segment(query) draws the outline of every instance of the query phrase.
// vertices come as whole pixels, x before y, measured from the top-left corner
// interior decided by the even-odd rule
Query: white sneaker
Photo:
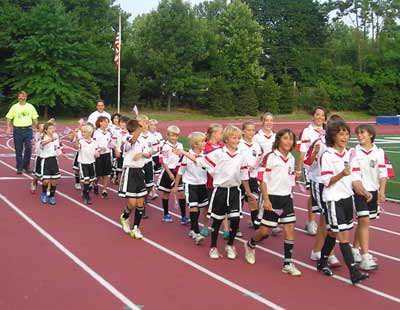
[[[282,272],[286,274],[289,274],[293,276],[300,276],[302,275],[301,271],[298,270],[293,263],[289,263],[291,264],[284,265],[282,269]]]
[[[321,257],[321,251],[314,251],[312,250],[311,252],[310,259],[314,261],[319,261]]]
[[[155,190],[154,190],[149,194],[151,195],[149,195],[151,200],[154,200],[159,197],[159,196]]]
[[[214,247],[210,249],[209,253],[209,257],[212,259],[219,259],[220,257],[220,255],[217,248],[215,247]]]
[[[353,248],[352,249],[352,255],[353,253],[355,263],[361,263],[362,259],[359,249]]]
[[[225,251],[227,255],[227,258],[230,259],[236,259],[237,255],[237,252],[234,246],[226,245],[225,247]]]
[[[143,236],[140,230],[136,225],[130,232],[131,237],[136,239],[139,240],[143,239]]]
[[[130,218],[126,219],[123,217],[123,214],[121,214],[120,219],[121,225],[122,223],[122,228],[125,233],[129,233],[130,231],[129,219]]]
[[[245,248],[245,257],[246,261],[250,264],[255,264],[256,259],[255,258],[255,249],[250,248],[246,242],[244,246]]]
[[[332,255],[328,257],[328,263],[331,268],[337,268],[342,266],[341,262],[339,260],[335,255]]]
[[[378,266],[378,265],[373,257],[370,253],[368,253],[361,255],[362,259],[362,260],[359,266],[361,270],[373,270],[377,268]]]
[[[203,236],[200,234],[196,234],[196,237],[195,235],[194,240],[196,245],[200,245],[204,240],[205,239],[204,236]]]
[[[189,237],[194,239],[196,237],[196,233],[192,230],[190,230],[188,234]]]
[[[278,227],[272,228],[271,233],[271,234],[275,236],[282,232],[282,228],[280,226],[276,226]]]
[[[306,221],[305,229],[307,232],[307,234],[314,236],[317,234],[317,230],[318,226],[316,222],[314,221],[308,221],[307,223]]]
[[[74,186],[76,190],[81,190],[81,184],[79,183],[75,183],[75,186]]]
[[[239,230],[237,230],[236,235],[236,237],[243,237],[243,233]]]

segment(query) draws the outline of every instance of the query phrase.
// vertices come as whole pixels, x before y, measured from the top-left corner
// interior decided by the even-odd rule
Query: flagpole
[[[120,73],[121,55],[121,40],[122,36],[121,25],[121,14],[119,14],[119,52],[118,69],[118,86],[117,108],[117,112],[120,113]]]

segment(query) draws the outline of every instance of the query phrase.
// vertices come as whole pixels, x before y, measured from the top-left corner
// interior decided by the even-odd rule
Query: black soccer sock
[[[326,236],[324,244],[321,250],[321,262],[325,262],[327,261],[330,254],[334,247],[337,239],[328,235]]]
[[[200,232],[198,223],[199,217],[200,212],[198,211],[192,211],[188,214],[190,214],[191,226],[191,230],[193,230],[197,235]]]
[[[344,243],[339,243],[340,247],[344,260],[350,272],[351,272],[355,267],[354,257],[352,253],[351,248],[348,242]]]
[[[54,197],[55,195],[56,189],[56,185],[51,185],[50,188],[50,197]]]
[[[164,216],[169,214],[168,199],[162,199],[162,204],[164,212]]]
[[[134,226],[135,226],[139,227],[141,219],[142,219],[143,211],[144,213],[144,208],[138,208],[138,206],[135,210]]]
[[[213,223],[212,226],[213,230],[211,234],[211,247],[216,247],[217,245],[217,240],[219,232],[219,229],[221,225],[222,221],[222,220],[213,219]]]
[[[258,210],[255,210],[251,211],[251,220],[254,228],[256,231],[259,227],[258,223],[257,225],[256,223],[257,219],[258,219],[258,215],[259,211]]]
[[[294,240],[284,240],[284,265],[290,264],[292,261],[292,255],[294,244]]]
[[[247,242],[247,246],[252,249],[253,249],[255,248],[258,241],[256,241],[253,237]]]
[[[228,242],[227,244],[232,246],[234,242],[235,237],[239,227],[240,218],[234,218],[230,219],[230,232]]]
[[[42,184],[42,191],[43,193],[47,193],[47,191],[48,185],[46,184],[47,185]]]
[[[123,215],[122,215],[124,219],[128,219],[130,215],[131,211],[131,210],[127,205],[123,213]]]
[[[186,217],[186,200],[184,199],[179,199],[179,204],[181,212],[181,215],[182,217]]]
[[[84,197],[87,197],[89,194],[89,184],[84,183],[83,186],[83,193]]]
[[[79,173],[75,173],[74,175],[75,179],[75,183],[78,184],[80,183],[80,177]]]

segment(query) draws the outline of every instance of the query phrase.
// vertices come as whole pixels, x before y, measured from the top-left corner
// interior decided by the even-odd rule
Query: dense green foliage
[[[30,94],[30,101],[46,112],[78,112],[92,108],[98,96],[110,103],[116,103],[117,75],[113,62],[113,44],[118,26],[118,14],[122,13],[123,25],[121,67],[122,89],[122,104],[131,107],[135,104],[168,109],[184,106],[207,110],[214,115],[253,115],[261,111],[270,111],[274,113],[288,113],[298,109],[310,109],[317,104],[336,110],[365,110],[372,114],[400,114],[400,3],[396,0],[334,0],[326,1],[304,0],[225,0],[205,1],[194,7],[182,0],[161,0],[157,9],[128,21],[129,16],[110,0],[2,0],[0,6],[0,92],[8,96],[9,104],[15,99],[17,90],[24,89]]]

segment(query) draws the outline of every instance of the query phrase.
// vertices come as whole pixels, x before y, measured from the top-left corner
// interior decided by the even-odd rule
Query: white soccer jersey
[[[121,129],[118,133],[115,145],[117,149],[121,151],[123,154],[124,149],[123,146],[130,138],[131,137],[128,131],[127,130],[123,130]]]
[[[358,178],[362,183],[365,189],[369,191],[375,191],[379,190],[380,186],[380,178],[387,178],[387,167],[386,167],[384,150],[382,148],[378,148],[374,143],[373,147],[369,150],[364,149],[361,145],[356,145],[356,155],[355,160],[360,168],[361,173],[357,175],[360,177]]]
[[[213,187],[222,187],[226,188],[239,186],[243,180],[248,180],[249,178],[247,163],[245,157],[242,152],[238,150],[232,154],[227,150],[226,146],[207,153],[203,158],[199,158],[198,164],[201,166],[206,168],[208,172],[213,178]]]
[[[149,133],[153,134],[157,142],[157,145],[153,146],[155,148],[153,149],[157,151],[154,155],[153,153],[153,157],[159,156],[160,155],[160,151],[161,147],[164,143],[165,142],[163,137],[161,133],[156,131],[155,132],[151,132]]]
[[[186,157],[185,156],[182,160],[181,164],[178,171],[178,174],[182,175],[182,179],[183,183],[193,185],[206,185],[207,181],[207,172],[205,169],[198,165],[194,162]],[[196,154],[193,150],[189,150],[189,153],[197,158],[201,158],[203,154]]]
[[[274,145],[276,134],[274,133],[269,134],[271,135],[267,135],[261,128],[255,135],[253,139],[253,141],[257,143],[261,146],[262,150],[264,156],[272,151],[273,143]]]
[[[95,156],[98,149],[98,145],[96,141],[92,138],[88,140],[87,140],[83,138],[79,140],[78,155],[78,162],[82,164],[91,164],[95,162],[96,158]]]
[[[308,150],[312,143],[326,133],[322,127],[317,127],[313,124],[311,124],[303,130],[300,135],[299,140],[297,143],[299,146],[298,152],[299,151],[303,153],[307,153]]]
[[[285,158],[282,153],[277,150],[273,150],[275,151],[269,153],[264,157],[262,165],[259,170],[258,179],[261,182],[265,182],[267,186],[267,190],[269,195],[285,196],[292,194],[292,188],[295,184],[295,161],[294,157],[290,152],[286,158]]]
[[[106,150],[101,152],[101,154],[103,154],[110,153],[113,145],[111,132],[108,130],[106,130],[104,131],[99,128],[97,129],[96,129],[93,135],[93,139],[97,142],[99,148],[106,148]]]
[[[133,143],[129,142],[126,142],[124,146],[124,152],[123,167],[138,168],[143,168],[145,164],[145,159],[146,158],[142,157],[138,160],[134,160],[134,157],[139,153],[144,153],[144,149],[142,144],[137,140],[137,141]]]
[[[93,111],[88,118],[88,122],[95,126],[96,126],[96,120],[97,122],[98,117],[103,116],[107,118],[108,118],[110,124],[111,122],[111,117],[109,113],[105,111],[101,112],[101,113],[97,111]]]
[[[146,151],[146,152],[150,154],[154,150],[156,150],[158,142],[156,138],[152,133],[148,132],[146,133],[141,133],[138,138],[138,141],[142,144]],[[151,157],[147,159],[145,159],[145,163],[152,162],[152,158]]]
[[[179,142],[178,142],[174,145],[172,144],[168,141],[166,141],[161,148],[160,155],[160,162],[161,164],[165,164],[169,167],[168,168],[173,170],[179,166],[179,161],[180,163],[181,156],[177,155],[172,151],[175,149],[183,149],[183,145]]]
[[[34,152],[36,156],[40,157],[41,147],[41,143],[40,145],[42,134],[43,133],[37,132],[36,131],[34,138]]]
[[[340,153],[332,147],[328,147],[326,151],[322,155],[320,159],[321,176],[322,182],[325,186],[323,190],[323,199],[325,202],[330,201],[338,201],[350,197],[354,194],[352,188],[352,181],[358,179],[359,179],[360,169],[356,160],[351,160],[351,152],[345,149],[342,153]],[[346,165],[350,165],[352,169],[351,175],[342,177],[338,182],[328,187],[331,178],[343,171]]]
[[[249,171],[249,174],[250,178],[257,178],[259,165],[261,164],[263,153],[261,146],[256,142],[248,143],[244,140],[242,138],[238,146],[238,149],[242,152],[246,159]]]
[[[310,180],[317,183],[323,183],[322,177],[321,176],[320,161],[321,155],[325,152],[327,148],[325,138],[325,136],[321,136],[321,138],[319,138],[312,143],[306,154],[304,161],[304,167],[307,169],[308,173],[307,175]],[[316,154],[315,159],[312,163],[311,161],[311,157],[314,150],[314,148],[318,145],[321,147],[318,153]]]
[[[41,147],[40,156],[42,158],[47,158],[56,156],[60,155],[63,151],[63,149],[59,139],[59,135],[55,134],[54,135],[55,140],[48,143],[44,145],[41,143],[40,149]],[[47,141],[51,139],[47,134],[43,134],[41,138],[41,142],[43,142]]]

